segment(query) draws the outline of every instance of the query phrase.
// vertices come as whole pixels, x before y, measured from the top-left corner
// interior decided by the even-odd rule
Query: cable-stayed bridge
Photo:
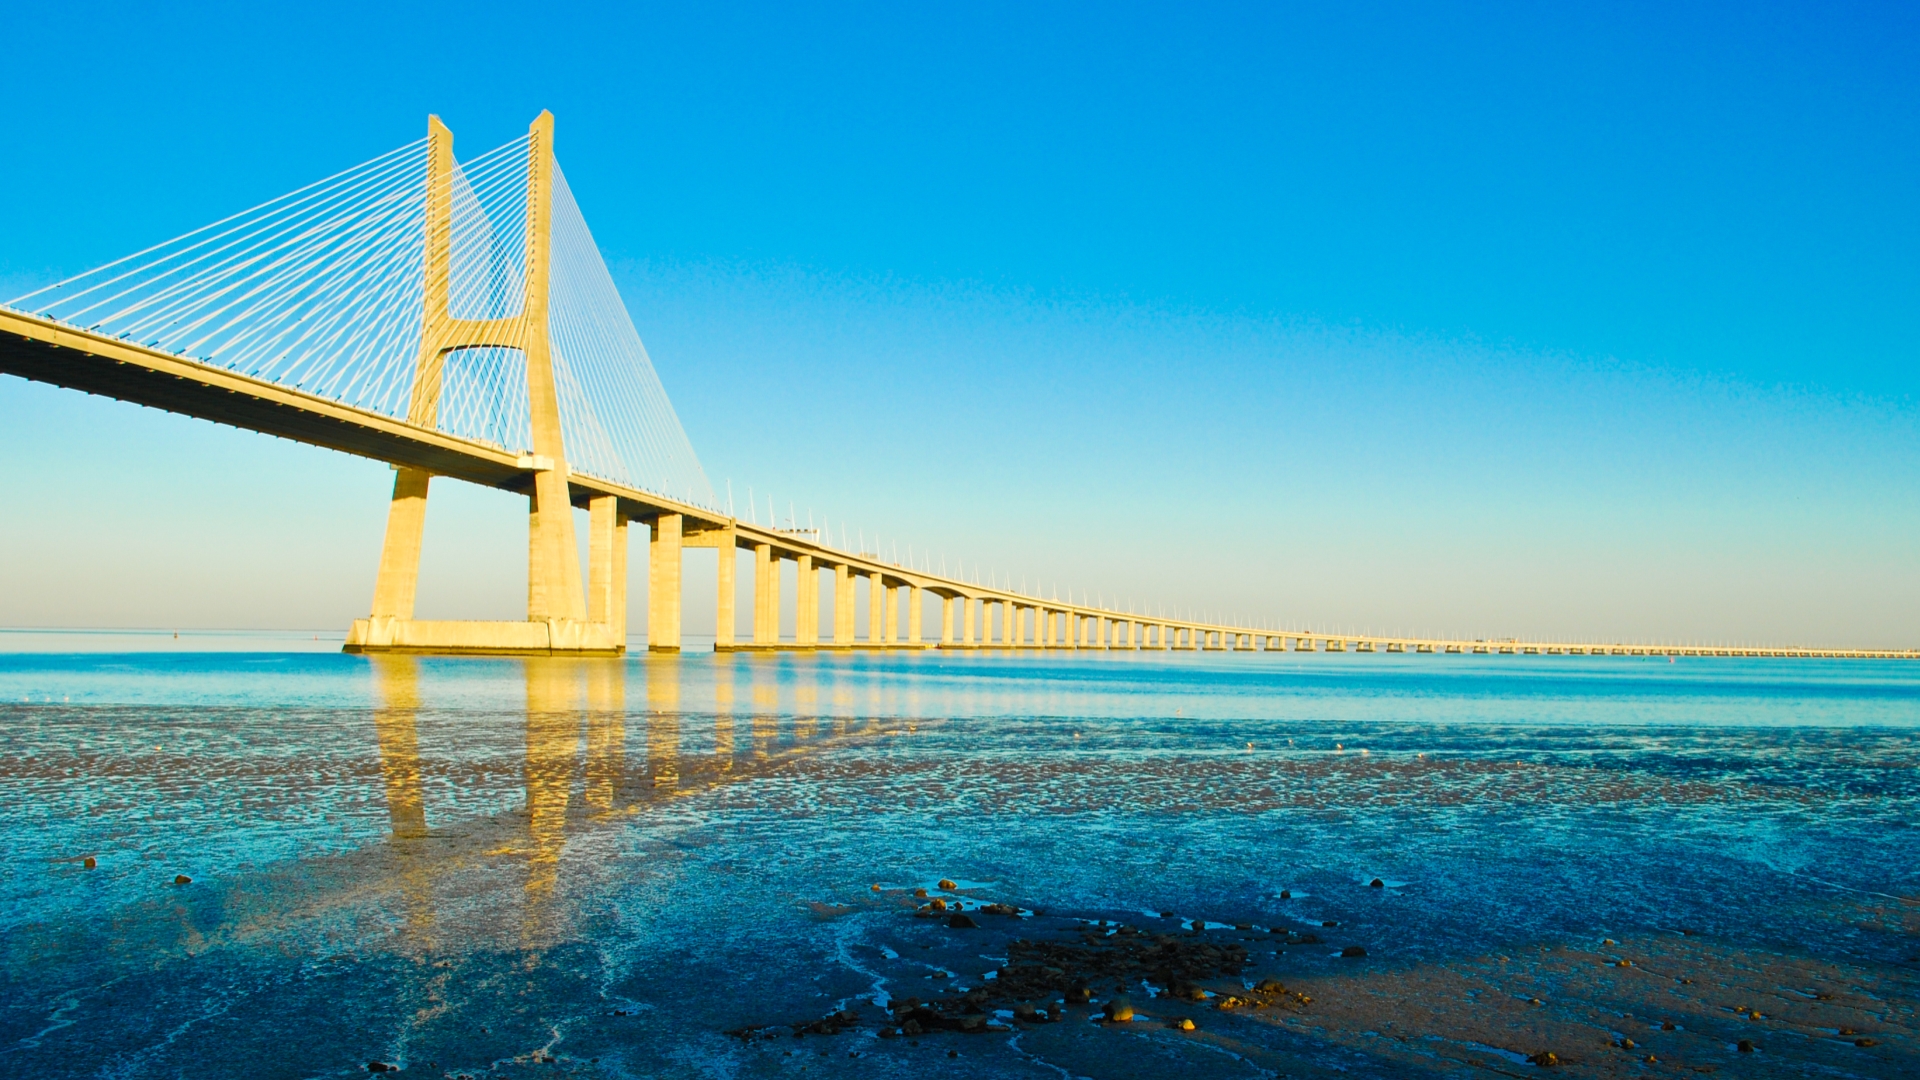
[[[1725,647],[1350,635],[1168,618],[1034,596],[838,549],[817,532],[760,526],[723,512],[657,376],[554,156],[552,115],[543,112],[524,137],[460,162],[449,129],[431,117],[427,137],[297,191],[0,306],[0,371],[390,462],[396,474],[370,615],[349,630],[348,651],[619,654],[626,649],[629,526],[642,525],[648,538],[648,648],[676,652],[681,646],[682,550],[718,548],[716,649],[954,648],[1296,650],[1597,655],[1728,655],[1920,658],[1920,650]],[[417,620],[413,617],[426,505],[434,476],[526,493],[530,518],[526,621]],[[753,551],[752,632],[738,641],[735,574],[738,548]],[[798,564],[794,637],[782,638],[781,561]],[[584,579],[574,531],[573,508],[587,508],[590,533]],[[830,577],[832,621],[822,635],[821,576]],[[925,626],[929,594],[941,598],[937,628]],[[867,626],[856,627],[856,596],[865,582]]]

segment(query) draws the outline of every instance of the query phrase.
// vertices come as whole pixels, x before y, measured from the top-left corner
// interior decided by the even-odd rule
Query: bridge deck
[[[531,459],[497,446],[452,435],[178,355],[0,307],[0,372],[178,413],[505,490],[528,493],[535,482]],[[704,533],[731,530],[739,547],[766,545],[783,558],[807,555],[820,567],[845,566],[855,575],[878,575],[885,584],[916,586],[939,595],[1183,632],[1200,638],[1188,647],[1213,651],[1281,648],[1395,653],[1752,656],[1856,658],[1920,658],[1920,650],[1837,649],[1796,646],[1739,648],[1650,644],[1487,641],[1320,633],[1170,619],[1039,598],[928,573],[836,549],[800,535],[730,519],[707,509],[576,472],[569,477],[570,498],[580,507],[596,496],[614,495],[630,519],[649,522],[663,514],[682,514],[690,540]],[[1044,648],[1135,648],[1130,645],[1060,643]],[[861,643],[855,647],[934,647],[934,643]],[[1005,648],[1004,643],[960,647]]]

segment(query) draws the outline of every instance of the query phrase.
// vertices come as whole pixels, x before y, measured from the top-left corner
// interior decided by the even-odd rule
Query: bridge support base
[[[518,655],[619,656],[625,653],[625,643],[605,624],[574,620],[510,621],[416,620],[385,617],[354,620],[342,650],[348,653],[403,653],[469,655]]]

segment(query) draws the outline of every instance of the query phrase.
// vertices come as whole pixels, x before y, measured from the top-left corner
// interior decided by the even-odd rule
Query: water
[[[428,1075],[788,1076],[1436,1075],[1466,1068],[1533,1071],[1527,1056],[1553,1048],[1567,1071],[1609,1075],[1712,1068],[1734,1075],[1912,1075],[1920,919],[1920,663],[1860,661],[1320,655],[1010,657],[1004,654],[705,655],[601,661],[346,657],[299,634],[272,639],[92,639],[15,635],[0,660],[0,957],[0,1074],[362,1076],[374,1062]],[[1125,991],[1141,1014],[1132,1024],[1098,1025],[1075,1003],[1055,1025],[1012,1020],[1013,996],[1043,955],[1100,1003]],[[1191,977],[1212,999],[1174,998],[1178,964],[1226,946],[1247,950],[1247,965]],[[912,996],[978,1028],[898,1036]],[[1215,1007],[1268,975],[1314,1000]],[[977,928],[914,915],[935,897],[969,912]],[[844,1008],[858,1015],[836,1034],[792,1032]],[[1157,942],[1156,961],[1114,959],[1128,941]]]

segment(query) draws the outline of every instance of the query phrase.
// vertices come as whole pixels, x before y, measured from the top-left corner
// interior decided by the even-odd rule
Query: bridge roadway
[[[650,533],[649,647],[678,650],[681,549],[685,547],[744,548],[755,552],[754,627],[749,641],[735,641],[733,560],[720,559],[718,650],[833,649],[1145,649],[1362,652],[1515,655],[1920,658],[1920,650],[1748,647],[1421,638],[1270,629],[1160,617],[1051,600],[919,571],[866,554],[836,550],[810,532],[790,532],[745,522],[651,492],[573,471],[567,478],[570,500],[582,509],[612,497],[622,520],[647,524]],[[504,490],[531,494],[543,459],[403,421],[185,357],[0,307],[0,372],[157,408]],[[782,560],[798,563],[797,632],[791,640],[780,637],[780,566]],[[819,638],[818,572],[832,570],[836,617],[829,639]],[[870,617],[864,639],[855,634],[854,581],[868,580]],[[943,598],[937,637],[922,632],[926,593]],[[619,640],[625,641],[624,595],[618,600]]]

